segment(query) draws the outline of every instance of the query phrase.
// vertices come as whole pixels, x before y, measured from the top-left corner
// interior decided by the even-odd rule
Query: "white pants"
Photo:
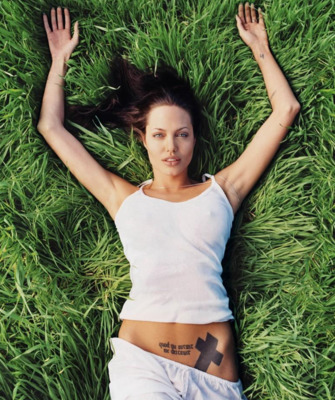
[[[222,379],[199,370],[171,360],[155,355],[140,348],[120,338],[112,338],[111,340],[114,356],[108,365],[110,381],[110,394],[112,400],[179,400],[183,399],[188,400],[237,400],[246,399],[242,392],[242,385],[240,379],[237,383]]]

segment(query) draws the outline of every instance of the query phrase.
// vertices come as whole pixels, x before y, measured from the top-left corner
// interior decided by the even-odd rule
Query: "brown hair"
[[[180,107],[187,111],[190,115],[193,127],[195,137],[198,136],[201,120],[201,106],[194,94],[188,81],[178,76],[175,70],[165,64],[159,67],[153,72],[149,70],[144,71],[137,68],[126,60],[118,56],[113,61],[111,71],[112,85],[118,89],[98,106],[70,106],[68,109],[68,117],[84,126],[86,126],[92,123],[92,119],[95,115],[106,126],[123,128],[128,131],[132,130],[139,136],[145,133],[146,121],[148,112],[156,105],[175,105]]]

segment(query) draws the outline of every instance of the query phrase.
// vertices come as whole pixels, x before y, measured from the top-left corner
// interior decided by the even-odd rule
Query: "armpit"
[[[242,202],[242,200],[239,195],[233,184],[226,177],[222,175],[216,174],[215,177],[218,183],[224,191],[234,211],[235,214]]]

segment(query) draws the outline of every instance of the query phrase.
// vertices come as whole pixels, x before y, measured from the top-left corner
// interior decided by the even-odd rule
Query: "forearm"
[[[57,59],[52,61],[52,64],[48,76],[43,97],[41,111],[38,125],[38,129],[43,135],[43,131],[64,124],[64,78],[66,73],[67,67],[63,59]]]
[[[268,45],[266,44],[259,44],[251,50],[261,70],[269,98],[273,111],[291,111],[297,113],[299,110],[300,106],[291,89],[288,82],[274,58]]]

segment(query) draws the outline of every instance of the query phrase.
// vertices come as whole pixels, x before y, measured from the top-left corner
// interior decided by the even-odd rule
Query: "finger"
[[[263,16],[261,8],[259,8],[258,11],[259,19],[259,23],[261,26],[262,27],[265,29],[265,25]]]
[[[63,29],[63,20],[62,9],[61,7],[57,7],[57,19],[58,29]]]
[[[51,33],[51,30],[48,22],[48,18],[46,14],[43,14],[43,17],[44,27],[47,34]]]
[[[80,22],[76,21],[74,27],[74,32],[72,40],[77,44],[78,44],[79,40],[79,23]]]
[[[256,10],[255,9],[254,4],[251,4],[251,21],[253,22],[257,22]]]
[[[241,20],[243,24],[245,23],[244,12],[243,4],[241,3],[240,2],[238,9],[238,15]]]
[[[70,29],[70,14],[68,9],[66,8],[64,9],[65,21],[65,29]]]
[[[237,25],[238,30],[240,33],[245,30],[244,25],[240,17],[238,16],[240,15],[236,15],[236,19]]]
[[[250,23],[251,21],[251,16],[249,3],[247,2],[245,5],[245,17],[246,23]]]
[[[52,29],[53,31],[57,30],[56,14],[56,12],[54,8],[52,8],[51,11],[51,21]]]

